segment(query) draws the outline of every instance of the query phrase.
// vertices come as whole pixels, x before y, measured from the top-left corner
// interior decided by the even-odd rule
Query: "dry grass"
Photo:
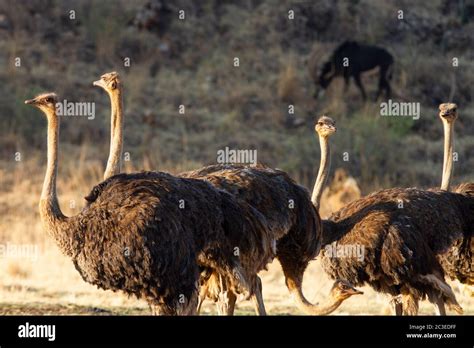
[[[4,184],[0,198],[0,244],[31,244],[38,247],[38,255],[4,256],[0,257],[0,314],[59,314],[118,315],[122,314],[149,315],[146,303],[117,293],[100,290],[84,282],[76,271],[71,261],[60,253],[54,243],[41,229],[37,209],[44,166],[37,157],[17,165],[18,169],[1,166],[10,170],[0,171],[0,177]],[[66,214],[75,214],[81,209],[84,196],[103,170],[102,166],[83,155],[82,164],[78,165],[69,160],[60,163],[60,169],[58,186],[60,203]],[[279,264],[276,260],[268,270],[262,273],[265,302],[270,315],[302,314],[294,305],[286,289]],[[375,293],[369,288],[364,288],[365,294],[348,300],[334,313],[340,315],[356,314],[369,315],[382,315],[391,314],[387,296]],[[326,297],[332,284],[321,269],[319,262],[315,261],[310,266],[305,277],[305,294],[312,302],[322,302]],[[463,307],[466,314],[474,314],[474,299],[455,282],[453,287],[459,302]],[[249,301],[238,303],[237,315],[254,315],[253,306]],[[421,306],[421,314],[434,314],[434,307],[424,301]],[[203,314],[216,314],[213,303],[206,302],[203,309]],[[78,203],[73,207],[69,204],[72,199]]]
[[[278,96],[281,101],[290,104],[295,104],[299,100],[301,95],[303,95],[301,87],[297,77],[297,72],[293,62],[291,60],[286,66],[280,76],[278,83]]]

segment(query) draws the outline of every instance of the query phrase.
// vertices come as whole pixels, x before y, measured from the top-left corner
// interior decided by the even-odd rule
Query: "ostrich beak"
[[[351,288],[348,292],[352,295],[359,295],[363,294],[363,291],[361,291],[355,288]]]
[[[97,86],[105,89],[106,87],[106,86],[103,80],[101,79],[93,82],[93,86]]]
[[[36,102],[36,100],[34,99],[28,99],[30,100],[25,100],[25,102],[23,103],[28,104],[35,104]]]

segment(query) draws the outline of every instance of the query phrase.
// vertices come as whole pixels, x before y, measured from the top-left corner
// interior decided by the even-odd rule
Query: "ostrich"
[[[474,240],[471,229],[462,234],[453,234],[450,249],[445,249],[437,250],[440,262],[445,272],[451,280],[456,279],[462,283],[468,285],[474,285],[474,269],[473,265],[474,245]],[[458,116],[457,111],[457,105],[453,103],[444,103],[439,106],[440,111],[439,116],[443,123],[444,133],[444,155],[442,179],[441,190],[450,191],[451,178],[453,173],[454,131],[454,124]],[[454,192],[474,197],[474,183],[463,183],[454,187],[453,192]]]
[[[320,221],[319,216],[311,204],[308,194],[305,189],[295,183],[286,173],[263,166],[249,167],[241,165],[212,165],[199,170],[180,174],[180,176],[194,178],[209,181],[213,186],[221,188],[258,209],[267,219],[276,242],[277,257],[281,263],[286,279],[286,284],[290,291],[297,300],[298,304],[306,304],[300,307],[306,311],[315,310],[319,315],[320,311],[318,307],[311,308],[308,301],[301,301],[297,299],[301,293],[302,279],[307,263],[318,254],[320,249]],[[236,295],[228,293],[227,314],[232,315],[236,297]],[[203,274],[202,281],[203,285],[200,302],[206,297],[206,290],[210,285],[204,285],[209,277],[209,272]],[[223,292],[223,288],[217,288],[211,292]],[[216,286],[220,283],[212,283]]]
[[[151,172],[115,175],[95,186],[86,198],[88,204],[79,215],[67,217],[61,212],[56,191],[56,181],[58,162],[59,119],[56,113],[57,96],[53,93],[46,93],[24,102],[39,108],[46,116],[48,123],[48,146],[47,167],[39,205],[40,217],[44,228],[57,243],[61,251],[73,261],[75,267],[85,281],[104,289],[119,290],[147,301],[154,314],[173,315],[188,315],[196,313],[198,298],[197,286],[199,278],[199,266],[215,269],[221,274],[225,274],[234,292],[252,291],[248,284],[247,274],[233,253],[235,247],[252,243],[254,253],[264,260],[272,255],[271,245],[254,243],[255,240],[266,241],[265,218],[252,207],[242,202],[238,202],[229,194],[201,180],[177,178],[165,173]]]
[[[241,264],[245,270],[250,289],[248,294],[254,303],[257,314],[265,314],[265,310],[263,300],[261,293],[261,282],[257,274],[261,270],[274,258],[275,250],[275,241],[273,236],[268,234],[269,228],[256,235],[248,234],[246,239],[239,244],[235,244],[234,253],[237,253]],[[104,176],[105,179],[120,172],[120,159],[122,154],[123,132],[122,94],[123,85],[117,72],[105,73],[98,81],[93,82],[93,85],[103,88],[109,95],[111,103],[111,122],[112,126],[111,133],[111,144],[109,158]],[[219,313],[227,312],[227,296],[231,297],[235,293],[230,286],[227,285],[228,289],[220,295],[220,302]],[[265,247],[259,248],[260,244]],[[250,218],[242,215],[246,219]],[[212,271],[217,271],[213,267]],[[251,214],[255,214],[252,210]],[[243,291],[236,291],[240,293]]]
[[[395,303],[396,314],[418,314],[418,301],[426,297],[439,308],[442,315],[445,303],[458,313],[463,312],[451,289],[444,279],[444,272],[431,245],[436,244],[438,248],[450,248],[451,236],[469,230],[474,222],[474,199],[463,195],[446,192],[425,191],[412,188],[405,189],[394,188],[379,191],[350,203],[323,222],[323,233],[322,264],[325,271],[332,279],[345,279],[356,286],[367,284],[377,291],[390,294],[396,298],[402,298],[402,303]],[[335,122],[324,115],[319,120],[315,128],[320,140],[323,168],[319,173],[312,196],[314,205],[319,207],[320,192],[327,178],[330,152],[328,138],[333,132],[328,131]],[[357,258],[353,252],[356,247],[363,251],[363,259]]]
[[[208,181],[216,187],[227,191],[255,207],[263,214],[273,235],[272,241],[277,240],[277,257],[280,261],[287,280],[287,285],[295,297],[297,302],[306,312],[316,314],[327,314],[317,306],[313,306],[303,297],[301,289],[303,275],[308,262],[318,254],[320,249],[320,219],[317,211],[313,208],[306,189],[298,185],[284,172],[262,166],[252,167],[233,165],[212,165],[199,170],[180,174],[183,177],[195,178]],[[111,144],[111,148],[105,176],[109,172],[114,174],[120,171],[119,160],[121,156],[123,136],[123,120],[121,104],[122,84],[116,72],[101,75],[101,79],[92,83],[107,91],[111,99],[112,109],[112,138],[115,145]],[[207,294],[218,303],[218,313],[223,314],[233,314],[237,295],[227,286],[225,277],[216,273],[214,269],[203,269],[201,276],[201,292],[199,308]],[[257,314],[266,314],[261,293],[261,281],[256,274],[262,269],[263,263],[256,255],[251,253],[253,246],[249,243],[247,248],[240,249],[242,266],[252,275],[253,300]]]

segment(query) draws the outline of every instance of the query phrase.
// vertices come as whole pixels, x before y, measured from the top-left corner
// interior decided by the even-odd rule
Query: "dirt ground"
[[[8,171],[0,171],[0,181],[5,187],[0,186],[0,244],[3,248],[9,245],[26,247],[27,253],[22,255],[0,250],[0,315],[38,314],[51,315],[150,315],[147,303],[118,293],[101,290],[83,281],[70,260],[61,254],[54,242],[42,229],[37,208],[44,168],[35,160]],[[82,169],[74,168],[74,175],[61,173],[60,180],[58,185],[60,205],[67,216],[77,214],[84,202],[83,195],[93,183],[98,181],[102,172],[94,165],[84,165]],[[283,275],[278,261],[274,260],[267,271],[261,273],[263,284],[263,295],[268,315],[299,315],[304,314],[296,308],[285,286]],[[333,314],[338,315],[391,315],[392,311],[388,296],[374,292],[369,287],[363,287],[364,295],[357,295],[344,302]],[[322,303],[327,297],[333,282],[325,275],[317,260],[310,264],[304,279],[304,294],[312,303]],[[451,283],[459,303],[463,308],[465,314],[474,314],[474,298],[464,287],[457,283]],[[236,310],[236,315],[254,315],[253,304],[249,301],[238,302]],[[435,315],[435,307],[424,300],[420,307],[420,314]],[[203,306],[202,313],[208,315],[217,313],[215,305],[208,301]]]
[[[101,290],[83,282],[70,261],[61,255],[52,244],[50,251],[40,256],[40,260],[23,267],[21,271],[10,261],[0,260],[1,267],[0,288],[0,315],[149,315],[150,312],[145,302],[117,293]],[[262,273],[265,304],[269,315],[303,315],[293,303],[284,284],[282,273],[278,261],[274,261],[268,271]],[[364,295],[355,296],[345,301],[332,315],[392,315],[392,310],[389,301],[389,297],[375,292],[367,287],[363,287]],[[316,260],[310,266],[305,277],[305,294],[308,299],[316,303],[324,302],[332,283],[326,276]],[[465,314],[474,314],[474,298],[470,297],[458,283],[451,283]],[[252,303],[248,301],[242,301],[237,304],[236,315],[254,315]],[[434,306],[424,300],[421,305],[420,314],[435,315]],[[217,313],[214,304],[208,301],[203,306],[202,315],[213,315]]]

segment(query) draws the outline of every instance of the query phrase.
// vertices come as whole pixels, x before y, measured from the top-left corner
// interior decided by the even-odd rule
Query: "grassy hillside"
[[[157,1],[168,9],[148,30],[135,25],[143,16],[144,1],[104,1],[93,6],[90,1],[72,1],[65,3],[49,0],[39,0],[26,3],[2,2],[0,8],[5,23],[0,30],[0,54],[2,86],[0,96],[2,159],[9,162],[18,150],[28,156],[37,149],[44,152],[44,120],[22,104],[23,100],[40,91],[54,90],[69,101],[95,101],[97,117],[93,120],[78,118],[65,120],[62,130],[63,146],[75,154],[83,143],[94,144],[92,152],[85,154],[88,159],[104,161],[108,139],[109,107],[107,95],[90,84],[103,72],[117,70],[122,74],[125,86],[126,126],[126,149],[139,169],[144,157],[151,167],[164,169],[189,168],[216,161],[216,150],[226,147],[257,149],[260,161],[287,170],[306,184],[310,184],[318,163],[319,151],[312,125],[319,114],[326,112],[337,120],[339,131],[334,140],[334,164],[347,168],[359,181],[365,193],[378,185],[435,185],[439,180],[442,156],[442,127],[436,116],[437,105],[450,97],[453,75],[455,79],[454,101],[460,105],[460,119],[456,131],[459,161],[456,165],[456,181],[473,178],[469,170],[474,164],[469,156],[474,150],[472,92],[474,65],[472,61],[472,7],[459,8],[457,1],[433,1],[417,5],[407,1],[319,1],[315,3],[295,1],[172,1]],[[390,51],[396,59],[394,79],[395,99],[421,103],[421,118],[416,121],[399,118],[383,118],[379,116],[380,104],[371,102],[364,104],[354,86],[344,96],[340,81],[334,81],[324,99],[316,101],[312,98],[315,88],[310,77],[339,43],[348,38],[379,45]],[[370,96],[376,92],[377,74],[369,74],[364,80]],[[292,127],[292,117],[304,122],[300,127]],[[295,115],[288,115],[289,103],[295,105]],[[452,67],[452,57],[459,58],[459,68]],[[178,19],[179,9],[185,10],[185,20]],[[185,116],[177,112],[180,104],[185,106]],[[350,154],[348,162],[342,161],[342,152]],[[288,19],[288,10],[294,10],[294,20]],[[21,67],[14,66],[16,56],[21,59]],[[123,66],[125,58],[130,58],[130,67]],[[233,66],[234,58],[239,58],[240,67]],[[404,19],[397,18],[401,9]]]

